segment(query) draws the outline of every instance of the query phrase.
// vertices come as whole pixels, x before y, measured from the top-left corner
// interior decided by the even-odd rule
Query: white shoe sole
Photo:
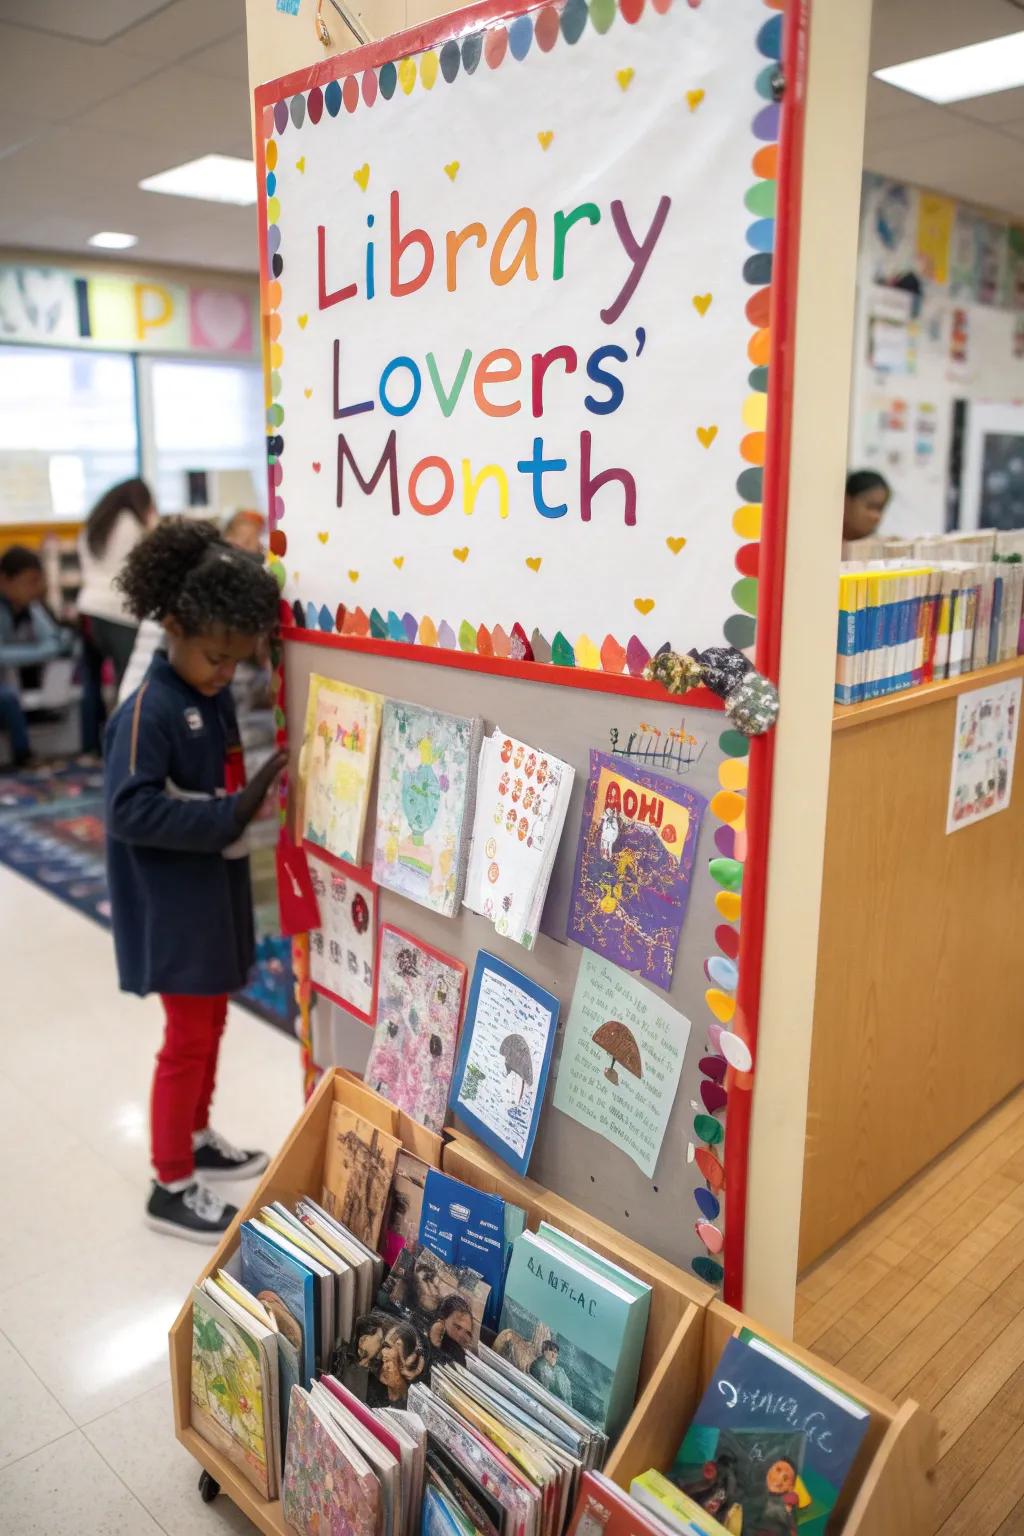
[[[269,1165],[270,1160],[268,1154],[262,1154],[246,1163],[231,1168],[215,1169],[195,1168],[194,1177],[200,1183],[228,1182],[246,1180],[257,1176],[264,1172]]]
[[[204,1231],[187,1228],[178,1223],[152,1216],[147,1213],[144,1219],[144,1225],[152,1230],[207,1246],[215,1246],[221,1241],[228,1229]]]

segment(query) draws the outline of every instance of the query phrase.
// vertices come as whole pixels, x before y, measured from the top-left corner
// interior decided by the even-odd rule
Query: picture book
[[[486,951],[478,953],[451,1093],[451,1107],[457,1118],[522,1175],[527,1171],[536,1135],[550,1063],[559,1009],[558,999],[520,972]]]
[[[381,732],[381,755],[373,870],[377,883],[448,917],[456,915],[462,898],[475,792],[475,772],[482,728],[482,720],[451,715],[426,707],[388,699],[384,705]]]
[[[680,1536],[728,1536],[723,1526],[679,1489],[663,1474],[653,1469],[632,1480],[629,1494],[638,1503]]]
[[[461,1355],[478,1347],[490,1288],[481,1275],[472,1268],[456,1268],[418,1242],[403,1248],[382,1287],[380,1301],[386,1300],[403,1315],[409,1317],[426,1336],[433,1350]]]
[[[377,1536],[380,1526],[380,1483],[361,1454],[322,1408],[318,1412],[308,1393],[296,1386],[292,1392],[290,1421],[282,1491],[282,1510],[287,1526],[305,1536]]]
[[[674,1103],[690,1031],[690,1021],[655,992],[593,952],[584,949],[562,1042],[552,1098],[553,1106],[601,1136],[624,1152],[649,1178],[653,1178],[669,1117]]]
[[[387,1265],[392,1266],[405,1244],[418,1241],[426,1180],[431,1168],[421,1159],[403,1148],[398,1153],[386,1211],[381,1242],[382,1255]]]
[[[568,936],[614,963],[667,990],[671,985],[676,951],[686,911],[691,873],[706,799],[683,783],[592,749],[571,899]]]
[[[539,1501],[536,1494],[505,1457],[465,1423],[421,1383],[415,1383],[409,1391],[409,1408],[423,1420],[429,1435],[500,1504],[505,1514],[501,1536],[528,1536],[537,1531]]]
[[[415,1382],[427,1379],[433,1351],[425,1332],[408,1317],[401,1316],[388,1306],[378,1305],[356,1322],[352,1341],[337,1363],[345,1384],[358,1397],[372,1406],[406,1407],[408,1390]]]
[[[379,695],[315,674],[310,675],[304,731],[299,766],[301,797],[299,812],[300,840],[317,845],[341,860],[360,865],[365,824],[373,778],[380,728],[382,700]]]
[[[381,930],[377,971],[378,979],[375,1038],[364,1074],[366,1083],[418,1122],[439,1133],[444,1126],[466,983],[466,966],[388,923]]]
[[[266,1357],[253,1332],[239,1323],[216,1300],[197,1287],[192,1294],[191,1425],[202,1438],[222,1454],[255,1486],[264,1499],[272,1499],[276,1493],[270,1414],[277,1412],[277,1403],[272,1402]]]
[[[331,1110],[325,1154],[323,1201],[326,1212],[372,1249],[378,1248],[385,1211],[400,1144],[396,1138],[381,1130],[340,1103],[335,1103]]]
[[[729,1341],[670,1471],[671,1481],[730,1530],[739,1520],[744,1530],[774,1529],[795,1536],[822,1536],[868,1427],[870,1415],[860,1404],[750,1332]]]
[[[500,1325],[493,1347],[495,1353],[510,1361],[589,1421],[615,1436],[623,1427],[634,1403],[650,1304],[650,1287],[630,1275],[630,1285],[619,1284],[600,1259],[581,1244],[563,1244],[527,1230],[515,1242],[506,1282]]]
[[[327,1375],[315,1384],[310,1393],[311,1406],[360,1453],[378,1481],[380,1512],[377,1536],[406,1536],[406,1513],[403,1503],[400,1448],[393,1434],[380,1421],[378,1413],[357,1400],[337,1379]]]
[[[525,1211],[496,1195],[476,1189],[434,1168],[426,1174],[419,1237],[424,1246],[455,1267],[475,1269],[488,1283],[490,1290],[484,1321],[490,1329],[498,1325],[506,1269],[513,1239],[525,1226]]]
[[[677,1507],[670,1512],[666,1506],[653,1507],[656,1501],[639,1495],[639,1478],[634,1481],[628,1494],[599,1472],[586,1472],[582,1478],[577,1503],[566,1536],[663,1536],[666,1525],[680,1536],[726,1536],[725,1530],[671,1485],[667,1483]],[[688,1503],[691,1512],[687,1518],[682,1514]]]
[[[553,865],[572,792],[574,769],[554,756],[541,752],[497,729],[483,744],[479,759],[474,826],[464,904],[493,923],[497,933],[531,949],[536,938]]]
[[[377,918],[377,893],[368,869],[361,870],[351,866],[334,867],[310,850],[310,875],[320,914],[320,926],[309,933],[310,984],[320,993],[369,1024],[373,1022]]]
[[[315,1376],[316,1354],[316,1324],[318,1305],[315,1277],[311,1269],[284,1252],[266,1233],[247,1220],[240,1229],[240,1279],[242,1284],[271,1314],[280,1335],[291,1350],[281,1350],[281,1392],[292,1385],[290,1378],[294,1360],[300,1384],[308,1384]]]

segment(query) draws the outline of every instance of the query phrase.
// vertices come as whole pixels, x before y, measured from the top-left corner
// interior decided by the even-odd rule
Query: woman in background
[[[125,561],[157,516],[150,489],[141,478],[129,479],[110,488],[91,510],[79,545],[83,581],[77,604],[82,624],[84,647],[84,670],[82,708],[82,751],[98,753],[106,714],[102,688],[102,674],[105,661],[110,659],[118,686],[130,661],[138,627],[114,582]]]
[[[854,541],[873,535],[881,521],[892,495],[891,487],[882,475],[873,470],[861,470],[849,473],[846,480],[843,528],[843,541]]]

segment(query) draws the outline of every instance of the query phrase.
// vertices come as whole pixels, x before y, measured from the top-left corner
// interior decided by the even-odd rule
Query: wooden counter
[[[836,710],[824,866],[800,1247],[801,1269],[816,1260],[1024,1080],[1024,750],[1019,748],[1009,809],[948,836],[945,832],[957,695],[986,683],[1024,676],[1024,657],[967,676]],[[964,1210],[965,1232],[972,1224],[969,1207]]]

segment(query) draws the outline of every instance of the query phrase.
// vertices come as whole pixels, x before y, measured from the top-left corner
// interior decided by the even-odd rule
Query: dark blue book
[[[426,1175],[422,1205],[419,1239],[422,1245],[456,1268],[470,1268],[480,1274],[491,1288],[483,1323],[490,1328],[498,1328],[505,1277],[512,1239],[525,1225],[525,1213],[518,1207],[507,1204],[501,1197],[480,1191],[431,1167]]]
[[[823,1536],[871,1420],[868,1409],[746,1329],[741,1337],[730,1339],[670,1471],[671,1481],[728,1529],[777,1532],[791,1536]]]
[[[302,1386],[309,1389],[315,1376],[316,1329],[317,1306],[315,1277],[312,1271],[281,1248],[273,1237],[250,1221],[243,1224],[240,1232],[241,1282],[274,1316],[280,1332],[298,1351]]]

